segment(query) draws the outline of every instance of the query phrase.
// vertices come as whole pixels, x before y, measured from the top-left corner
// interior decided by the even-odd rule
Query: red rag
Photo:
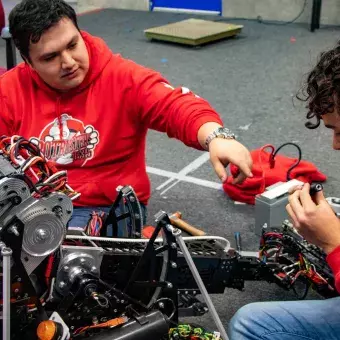
[[[266,145],[261,148],[251,151],[251,155],[253,160],[253,178],[248,178],[241,184],[232,184],[233,178],[237,176],[239,169],[235,165],[231,165],[230,169],[232,176],[229,176],[227,180],[223,185],[223,189],[228,196],[235,201],[255,205],[255,196],[264,192],[266,187],[279,182],[287,182],[287,172],[292,165],[297,162],[298,158],[293,158],[282,155],[276,155],[274,161],[272,156],[275,148],[271,145]],[[290,172],[290,179],[296,179],[301,181],[310,183],[315,182],[323,182],[327,179],[326,175],[319,171],[315,165],[309,161],[301,160],[299,164]],[[265,151],[266,148],[272,148],[272,152]]]

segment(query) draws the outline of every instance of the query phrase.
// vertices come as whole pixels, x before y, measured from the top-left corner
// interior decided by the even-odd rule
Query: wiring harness
[[[288,288],[293,288],[299,299],[304,299],[306,296],[310,287],[318,291],[329,291],[330,296],[335,291],[333,275],[326,263],[326,256],[320,248],[310,244],[299,235],[288,221],[284,223],[282,231],[273,231],[263,232],[260,242],[259,259],[265,264],[274,263],[280,265],[275,268],[275,277],[279,280]],[[298,281],[305,284],[305,290],[302,296],[297,293],[296,285]]]
[[[0,155],[9,161],[15,170],[15,174],[10,174],[13,176],[22,176],[29,186],[33,197],[38,198],[52,192],[61,192],[68,196],[70,199],[74,200],[80,196],[80,194],[72,189],[67,183],[67,171],[58,171],[58,170],[54,163],[46,159],[37,145],[26,139],[16,135],[11,137],[5,136],[0,136]]]

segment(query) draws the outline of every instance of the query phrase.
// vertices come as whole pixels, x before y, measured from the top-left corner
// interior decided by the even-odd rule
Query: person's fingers
[[[294,194],[293,193],[298,190],[302,190],[303,186],[304,185],[297,185],[293,187],[288,190],[289,195],[290,194]]]
[[[222,164],[220,160],[216,157],[211,157],[211,162],[214,169],[217,175],[221,180],[223,182],[225,182],[226,181],[228,176],[227,171],[226,169],[227,165]]]
[[[324,195],[323,191],[318,191],[314,196],[315,203],[318,205],[323,201],[326,201],[328,203],[326,200],[325,196]]]
[[[310,194],[310,185],[309,183],[305,183],[301,191],[300,192],[300,198],[301,204],[303,207],[306,213],[313,211],[314,208],[315,210],[315,204]]]
[[[242,172],[239,172],[239,173],[236,178],[235,177],[232,183],[233,184],[240,184],[244,182],[247,177],[248,179],[248,176]]]
[[[297,228],[299,227],[299,223],[297,218],[293,210],[290,205],[289,203],[286,207],[286,209],[293,222],[294,226]]]
[[[251,177],[253,176],[252,171],[252,162],[249,161],[248,157],[244,158],[246,159],[242,159],[236,162],[231,162],[239,168],[241,174],[242,172],[245,177]]]
[[[303,216],[304,216],[304,210],[301,204],[300,199],[301,190],[298,190],[293,193],[294,194],[289,195],[288,200],[291,208],[297,218],[298,219]]]

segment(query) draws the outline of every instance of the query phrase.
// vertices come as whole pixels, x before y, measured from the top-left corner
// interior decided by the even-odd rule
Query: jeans
[[[90,218],[91,213],[94,211],[98,212],[101,211],[105,213],[109,213],[111,207],[106,206],[104,207],[74,207],[73,212],[73,214],[68,224],[68,227],[85,227],[87,224]],[[141,208],[142,212],[142,220],[144,226],[146,224],[147,214],[147,210],[146,206],[140,203]],[[118,236],[122,236],[123,235],[122,230],[122,226],[118,221]],[[112,232],[113,231],[108,228],[108,235],[106,236],[112,236]],[[116,214],[120,214],[120,209],[116,207]]]
[[[290,339],[299,340],[331,340],[340,339],[340,297],[330,298],[332,299],[320,300],[309,300],[297,301],[275,302],[267,302],[251,303],[239,309],[232,319],[229,325],[229,334],[230,340],[253,340],[257,339],[266,340],[286,340]]]

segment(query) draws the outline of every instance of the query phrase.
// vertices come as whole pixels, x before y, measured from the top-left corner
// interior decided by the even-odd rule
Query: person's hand
[[[247,148],[237,141],[232,139],[215,138],[210,142],[209,147],[210,159],[216,173],[220,179],[224,182],[226,181],[228,176],[226,169],[229,163],[231,163],[238,167],[240,171],[237,177],[234,179],[233,184],[241,183],[248,177],[252,177],[252,166],[253,164],[251,155]]]
[[[286,207],[287,211],[290,216],[297,231],[309,242],[321,248],[328,254],[333,251],[336,247],[340,245],[340,222],[333,210],[326,200],[322,191],[316,193],[316,195],[312,198],[309,193],[310,185],[307,183],[300,187],[293,189],[288,199],[289,203]]]

